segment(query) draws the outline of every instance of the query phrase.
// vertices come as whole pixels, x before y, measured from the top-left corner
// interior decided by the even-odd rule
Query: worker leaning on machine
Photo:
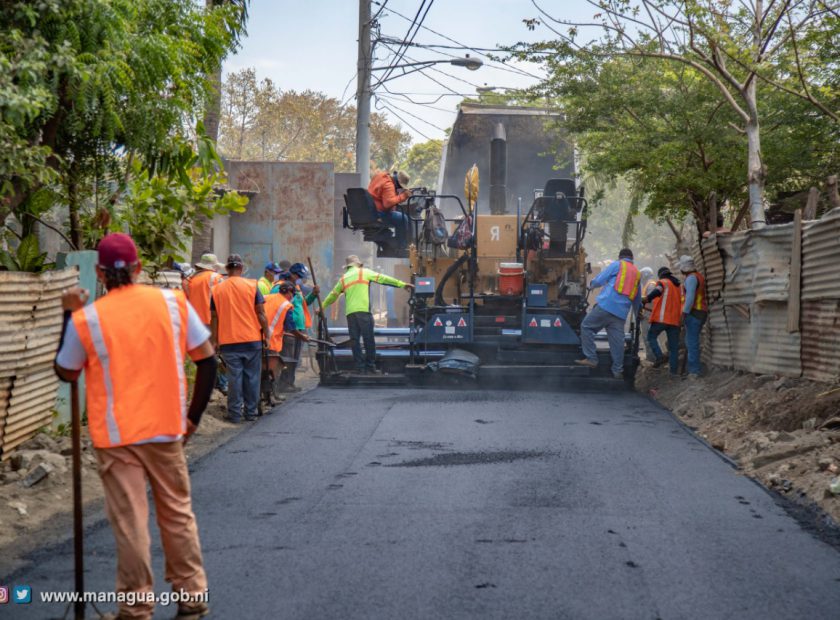
[[[358,373],[378,374],[375,364],[376,358],[373,315],[370,310],[370,301],[369,286],[374,283],[412,290],[414,285],[365,268],[357,255],[349,255],[347,259],[344,273],[323,303],[324,309],[336,301],[343,292],[345,296],[345,309],[355,366]],[[364,357],[360,340],[364,341]]]
[[[106,513],[115,535],[117,563],[116,592],[133,594],[129,599],[137,604],[120,603],[120,618],[151,618],[155,607],[148,595],[153,592],[146,482],[151,486],[167,568],[166,577],[174,591],[191,593],[193,600],[180,602],[177,618],[198,618],[209,611],[202,599],[207,586],[195,517],[191,506],[190,485],[183,444],[196,430],[211,394],[217,367],[209,332],[182,292],[134,284],[142,268],[133,241],[129,236],[118,232],[104,237],[98,247],[97,279],[106,287],[108,294],[87,306],[88,292],[76,287],[63,292],[64,325],[54,370],[63,381],[75,381],[83,369],[86,374],[88,427],[95,451],[105,496]],[[187,353],[196,365],[195,388],[188,408],[184,362]]]

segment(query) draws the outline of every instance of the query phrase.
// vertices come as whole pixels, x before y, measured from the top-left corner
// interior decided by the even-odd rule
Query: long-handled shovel
[[[323,352],[329,355],[333,372],[337,371],[337,365],[335,361],[333,350],[335,344],[331,343],[326,316],[324,312],[320,294],[316,296],[318,304],[319,328],[319,336],[323,339],[315,342],[320,342],[325,345]],[[312,278],[313,285],[317,287],[317,282],[311,258],[307,256],[310,274]]]
[[[74,604],[74,620],[84,620],[85,614],[85,603],[83,599],[84,589],[83,527],[82,497],[81,456],[81,423],[78,382],[74,380],[71,384],[71,419],[72,457],[73,512],[74,532],[74,560],[76,600]]]

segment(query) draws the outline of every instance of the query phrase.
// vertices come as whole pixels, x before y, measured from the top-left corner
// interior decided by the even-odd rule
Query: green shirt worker
[[[370,284],[374,283],[412,290],[414,285],[364,268],[358,256],[352,255],[346,258],[345,272],[323,303],[324,309],[336,301],[343,292],[345,296],[346,316],[356,370],[361,373],[378,374],[375,364],[376,359],[373,317],[370,310]],[[363,357],[360,339],[364,341],[365,354]]]

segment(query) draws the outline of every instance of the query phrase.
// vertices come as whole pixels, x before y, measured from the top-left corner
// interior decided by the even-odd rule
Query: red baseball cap
[[[138,262],[138,258],[137,249],[132,239],[129,235],[122,233],[112,233],[105,236],[100,242],[98,248],[98,262],[101,267],[108,268],[122,268]]]

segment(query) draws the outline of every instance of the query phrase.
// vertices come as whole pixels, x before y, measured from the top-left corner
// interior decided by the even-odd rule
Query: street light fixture
[[[471,71],[475,71],[483,66],[483,61],[478,58],[470,57],[468,53],[465,57],[442,60],[432,60],[399,64],[381,67],[372,67],[371,71],[378,71],[398,69],[403,69],[403,72],[397,75],[389,76],[379,81],[377,85],[414,72],[420,71],[435,64],[450,64],[454,66],[464,67]],[[408,71],[405,71],[406,68],[412,68]]]

